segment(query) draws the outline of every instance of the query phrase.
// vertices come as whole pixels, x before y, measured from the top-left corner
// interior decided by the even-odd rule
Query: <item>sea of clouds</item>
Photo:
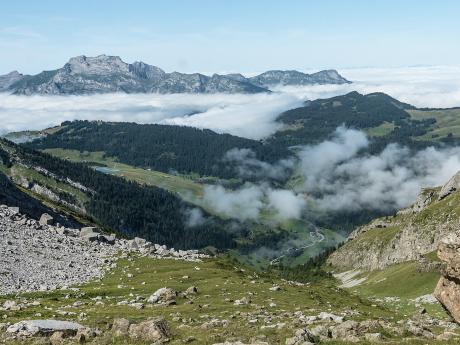
[[[347,69],[339,71],[354,83],[342,85],[321,85],[301,87],[285,87],[275,88],[275,92],[271,94],[241,95],[228,95],[222,94],[210,95],[196,94],[198,95],[182,94],[174,95],[138,94],[134,95],[114,94],[83,96],[16,96],[0,93],[0,133],[23,130],[37,130],[56,125],[67,120],[81,119],[113,121],[129,121],[141,123],[152,123],[173,124],[205,128],[254,139],[259,139],[267,136],[279,129],[280,125],[275,120],[281,112],[301,105],[307,99],[325,98],[346,93],[355,90],[362,93],[385,92],[402,101],[407,102],[419,107],[449,107],[460,106],[460,66],[441,66],[437,67],[418,67],[381,69],[373,68]]]
[[[22,130],[37,130],[56,125],[67,120],[79,119],[184,125],[210,129],[254,139],[261,139],[275,132],[281,125],[275,121],[280,112],[302,105],[305,100],[331,97],[353,91],[362,93],[385,92],[402,101],[421,107],[460,107],[460,66],[380,69],[372,68],[351,69],[339,71],[353,84],[276,88],[273,94],[239,95],[200,95],[113,94],[86,96],[16,96],[0,93],[0,133]],[[460,148],[437,149],[429,148],[414,154],[404,147],[391,143],[379,155],[360,155],[360,151],[369,145],[369,140],[363,132],[348,128],[338,128],[331,139],[317,145],[303,147],[293,157],[271,165],[258,160],[250,150],[231,150],[223,158],[237,165],[241,177],[257,177],[259,183],[248,183],[236,190],[227,190],[220,186],[205,186],[204,202],[227,216],[241,220],[258,219],[264,209],[271,208],[279,221],[291,218],[300,218],[305,211],[309,200],[322,209],[332,211],[357,211],[366,209],[389,211],[407,206],[414,201],[421,188],[443,184],[460,169]],[[273,181],[282,180],[293,172],[303,177],[303,182],[294,190],[279,189]],[[199,222],[200,214],[193,214],[192,221]]]
[[[264,209],[273,210],[276,220],[299,219],[308,211],[308,205],[315,205],[314,210],[349,212],[367,210],[389,212],[408,206],[414,201],[422,188],[442,185],[460,169],[460,146],[441,149],[430,147],[415,153],[406,148],[396,144],[389,144],[383,151],[376,155],[362,154],[362,150],[368,147],[370,141],[364,132],[339,126],[330,139],[318,144],[304,146],[291,158],[273,164],[271,169],[263,162],[259,162],[245,150],[233,150],[229,156],[240,168],[239,172],[242,177],[257,177],[261,183],[248,183],[237,190],[226,190],[220,186],[205,187],[204,196],[205,203],[230,217],[245,220],[249,219],[256,220]],[[279,189],[273,188],[269,181],[275,181],[281,176],[288,176],[291,172],[302,178],[300,183],[292,190]]]

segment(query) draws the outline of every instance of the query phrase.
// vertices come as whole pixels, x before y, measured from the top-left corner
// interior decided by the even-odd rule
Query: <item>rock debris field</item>
[[[100,278],[114,265],[117,258],[133,251],[142,255],[146,255],[156,258],[168,258],[192,261],[199,261],[207,256],[192,250],[184,251],[171,249],[136,238],[132,240],[116,239],[114,235],[109,236],[100,234],[95,228],[69,229],[53,224],[53,218],[46,214],[38,221],[21,214],[17,208],[0,205],[0,295],[11,294],[18,292],[45,291],[58,289]]]

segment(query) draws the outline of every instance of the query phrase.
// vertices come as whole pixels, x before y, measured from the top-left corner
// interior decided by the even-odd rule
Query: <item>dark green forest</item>
[[[80,163],[72,163],[26,148],[7,143],[14,148],[22,163],[43,168],[57,176],[65,177],[90,189],[87,193],[90,201],[85,206],[89,216],[105,227],[116,231],[129,237],[139,236],[155,243],[160,243],[177,248],[200,248],[211,245],[220,248],[234,247],[234,237],[239,235],[234,226],[230,227],[228,222],[210,216],[205,213],[206,220],[203,224],[192,227],[185,226],[186,210],[194,206],[188,204],[169,192],[155,187],[141,185],[113,176],[100,173]],[[226,230],[232,227],[232,233]]]
[[[417,149],[432,145],[431,141],[427,142],[413,139],[422,135],[436,122],[435,118],[419,121],[411,119],[409,113],[404,110],[415,109],[413,106],[403,103],[383,93],[376,93],[365,95],[354,92],[345,95],[306,102],[305,106],[289,110],[283,113],[278,117],[278,121],[291,127],[287,130],[275,133],[267,142],[276,147],[288,147],[292,146],[318,143],[329,138],[336,128],[340,126],[364,130],[380,126],[384,123],[394,123],[394,130],[382,136],[372,138],[369,153],[379,153],[388,143],[396,143]]]
[[[183,174],[196,173],[202,176],[212,176],[228,179],[237,176],[236,168],[224,160],[225,153],[234,148],[247,148],[253,150],[257,159],[267,162],[275,162],[293,154],[291,149],[299,145],[315,144],[328,139],[338,126],[365,130],[377,127],[383,124],[390,124],[394,127],[383,135],[372,137],[367,153],[378,153],[390,143],[398,143],[417,150],[440,142],[419,140],[415,138],[424,134],[437,122],[434,118],[418,121],[412,119],[406,110],[415,108],[382,93],[363,95],[356,92],[352,92],[346,95],[306,102],[304,106],[281,113],[277,120],[288,127],[262,141],[257,141],[226,134],[219,134],[212,131],[187,127],[163,125],[143,125],[132,123],[112,123],[96,121],[76,121],[63,123],[61,130],[44,138],[28,143],[27,146],[39,150],[50,148],[74,149],[83,152],[103,151],[106,156],[114,157],[123,163],[139,167],[171,173],[178,172]]]
[[[57,148],[73,149],[82,151],[104,151],[107,156],[117,158],[120,162],[135,166],[166,172],[175,171],[186,174],[194,172],[204,176],[212,176],[224,178],[233,178],[236,174],[235,170],[223,160],[225,153],[234,148],[247,148],[253,150],[256,154],[258,159],[271,162],[286,157],[289,153],[287,149],[280,147],[265,145],[261,142],[225,134],[219,134],[212,131],[188,127],[161,125],[143,125],[132,123],[115,123],[101,122],[75,121],[62,123],[63,128],[56,133],[30,143],[29,146],[36,149]]]

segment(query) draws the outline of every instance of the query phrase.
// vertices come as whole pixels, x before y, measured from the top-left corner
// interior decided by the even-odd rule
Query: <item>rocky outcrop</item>
[[[115,319],[112,328],[112,332],[115,337],[127,337],[135,341],[152,342],[156,344],[160,344],[168,340],[169,332],[168,328],[165,321],[161,319],[151,319],[137,323],[133,323],[129,320],[121,318],[122,319]]]
[[[358,228],[350,234],[345,244],[327,258],[329,264],[342,269],[360,269],[369,270],[382,269],[394,264],[413,260],[422,262],[426,269],[426,260],[422,257],[429,253],[436,251],[441,240],[446,236],[460,229],[460,219],[457,215],[455,209],[460,199],[460,191],[457,191],[457,186],[460,186],[460,173],[458,173],[440,188],[429,188],[422,190],[414,204],[400,211],[396,215],[377,219],[366,225]],[[436,265],[432,265],[433,270],[437,270]]]
[[[27,95],[36,94],[86,94],[115,92],[132,93],[252,93],[270,92],[266,86],[277,85],[341,84],[350,83],[334,70],[321,71],[313,74],[307,74],[296,71],[270,71],[251,78],[247,78],[239,74],[220,75],[216,74],[209,76],[197,73],[189,74],[176,72],[168,73],[155,66],[149,65],[143,62],[125,63],[117,56],[100,55],[95,57],[79,56],[71,58],[62,68],[51,71],[45,71],[33,76],[23,76],[15,72],[0,77],[0,91],[9,91],[14,93]]]
[[[442,272],[442,276],[437,284],[434,295],[450,314],[458,324],[460,321],[460,232],[449,235],[440,242],[438,252],[438,257],[446,264]]]
[[[460,188],[460,172],[459,172],[453,176],[441,189],[439,193],[439,200],[441,200],[456,191]]]

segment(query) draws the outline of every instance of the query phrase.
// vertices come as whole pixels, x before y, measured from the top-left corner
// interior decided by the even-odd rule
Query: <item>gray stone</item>
[[[39,335],[50,335],[55,332],[60,331],[67,335],[75,335],[79,329],[84,327],[79,324],[74,322],[55,320],[24,320],[12,325],[7,328],[7,333],[14,334],[27,337]]]
[[[128,336],[128,333],[131,322],[129,320],[122,318],[118,318],[113,321],[112,329],[111,329],[114,336],[119,337],[123,337]]]
[[[9,210],[11,214],[15,215],[19,213],[20,212],[19,207],[8,207],[8,211]]]
[[[164,287],[166,288],[161,288],[159,289],[153,294],[148,298],[147,302],[151,304],[163,304],[167,305],[174,304],[176,303],[177,293],[175,290],[168,288]]]
[[[44,225],[44,226],[48,225],[52,225],[54,221],[54,218],[50,215],[46,213],[45,213],[41,215],[39,222],[40,225]]]
[[[169,333],[165,321],[161,319],[153,319],[145,321],[136,324],[131,324],[128,331],[129,337],[134,340],[140,341],[151,342],[158,342],[165,341]]]

